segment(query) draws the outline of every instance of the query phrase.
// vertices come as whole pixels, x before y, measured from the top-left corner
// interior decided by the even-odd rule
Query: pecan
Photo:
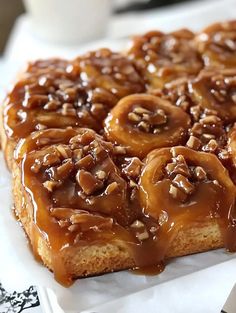
[[[152,113],[150,111],[142,107],[135,107],[133,110],[133,112],[139,114],[137,115],[141,115],[145,113],[148,114]]]
[[[150,128],[150,126],[147,122],[143,121],[141,121],[138,125],[138,129],[139,127],[142,131],[149,132]]]
[[[195,177],[199,180],[205,180],[207,177],[207,175],[205,171],[202,167],[198,166],[196,168],[195,166],[194,173]]]
[[[141,116],[133,112],[130,112],[128,115],[128,119],[133,122],[140,122],[142,118],[141,117]]]
[[[38,123],[35,127],[36,130],[42,130],[47,129],[47,126],[46,126],[42,124]]]
[[[55,188],[59,186],[60,184],[59,182],[55,181],[45,181],[43,184],[44,187],[50,192],[52,192],[54,189]]]
[[[122,146],[115,146],[113,150],[114,154],[121,155],[126,154],[126,148]]]
[[[170,187],[169,192],[172,197],[177,200],[184,202],[186,200],[187,196],[187,194],[182,191],[178,188],[171,184]]]
[[[191,130],[191,134],[194,135],[201,135],[203,133],[203,129],[201,124],[197,122],[197,123],[194,124]]]
[[[222,160],[228,160],[230,156],[228,151],[224,149],[221,149],[221,150],[218,155],[218,157]]]
[[[96,176],[99,180],[103,180],[107,177],[107,173],[104,171],[100,170],[96,172]]]
[[[205,138],[204,139],[210,140],[215,138],[215,135],[213,134],[204,133],[204,134],[201,135]]]
[[[73,105],[74,104],[68,103],[64,103],[62,106],[62,115],[69,116],[76,116],[76,110]]]
[[[66,146],[61,144],[56,147],[61,156],[66,159],[71,157],[71,150]]]
[[[188,166],[184,163],[179,163],[181,164],[176,164],[174,168],[170,174],[171,175],[176,174],[180,174],[185,176],[186,177],[190,177],[190,172]]]
[[[138,240],[142,241],[148,239],[149,237],[149,235],[144,224],[141,221],[137,220],[133,222],[130,227],[135,230],[135,235],[138,239]]]
[[[71,159],[66,159],[64,163],[60,166],[56,168],[56,176],[58,180],[65,179],[69,176],[71,171],[72,171],[74,167],[73,163]]]
[[[137,178],[140,174],[143,163],[141,162],[139,158],[135,157],[131,158],[127,158],[126,161],[129,163],[123,168],[123,172],[129,177],[133,178]]]
[[[40,146],[48,145],[51,141],[49,138],[38,138],[36,142],[37,145]]]
[[[59,156],[55,153],[48,153],[44,156],[42,164],[45,166],[49,166],[60,163],[60,160]]]
[[[69,226],[68,229],[70,232],[75,232],[79,230],[79,225],[77,224],[73,224]]]
[[[60,102],[54,99],[52,99],[52,100],[48,102],[44,105],[44,109],[47,110],[52,111],[50,110],[55,110],[60,106]]]
[[[201,140],[196,137],[192,135],[191,135],[186,144],[187,146],[188,147],[192,149],[197,150],[200,148],[201,144]]]
[[[112,182],[114,183],[109,184],[106,189],[105,192],[105,194],[109,194],[108,195],[114,192],[115,191],[117,191],[118,187],[118,183],[116,182]]]
[[[106,111],[104,105],[100,103],[96,103],[92,105],[90,110],[92,115],[96,117],[100,116],[104,116],[106,115]]]
[[[236,93],[233,93],[231,96],[232,101],[236,104]]]
[[[86,195],[90,195],[92,194],[99,189],[103,187],[103,182],[94,177],[90,172],[83,170],[79,170],[76,175],[76,180],[78,184]]]
[[[189,182],[188,178],[187,178],[181,174],[177,174],[175,178],[174,178],[172,182],[173,182],[174,185],[184,192],[189,195],[190,194],[194,191],[194,185]]]
[[[225,101],[225,97],[224,90],[220,90],[220,91],[213,89],[211,89],[211,92],[215,98],[218,102],[223,102]]]
[[[217,124],[222,121],[221,120],[219,117],[218,117],[214,115],[208,115],[203,118],[201,118],[199,122],[202,124]]]
[[[90,169],[93,164],[94,166],[94,161],[93,157],[89,154],[85,156],[78,161],[76,163],[76,167],[80,168],[89,169]]]
[[[40,170],[42,166],[41,162],[37,159],[36,159],[34,163],[31,167],[31,171],[37,174]]]
[[[194,106],[190,108],[190,113],[193,117],[194,121],[198,121],[200,117],[201,113],[201,108],[198,106]]]
[[[211,139],[204,147],[203,145],[203,151],[209,152],[213,152],[211,153],[215,152],[218,147],[218,144],[216,140],[215,139]]]
[[[132,188],[136,188],[139,186],[132,180],[129,181],[129,186]]]

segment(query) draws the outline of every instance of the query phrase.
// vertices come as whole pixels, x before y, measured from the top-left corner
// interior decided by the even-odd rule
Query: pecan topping
[[[131,122],[138,128],[142,131],[147,132],[158,133],[159,131],[158,125],[159,126],[161,126],[167,123],[167,117],[164,111],[165,110],[159,109],[155,112],[153,112],[147,109],[140,106],[135,106],[132,112],[128,113],[128,120]]]
[[[128,177],[136,179],[134,178],[136,178],[140,175],[141,169],[143,165],[139,158],[135,157],[131,158],[126,158],[125,160],[127,164],[124,168],[123,166],[123,170],[122,170]]]
[[[202,167],[198,166],[196,167],[195,167],[194,171],[195,177],[199,180],[203,180],[207,178],[207,175],[205,171]]]
[[[188,177],[186,177],[181,174],[177,174],[173,180],[173,184],[188,195],[191,194],[194,190],[194,188],[193,184],[191,184],[187,178]]]
[[[43,186],[50,192],[52,192],[54,188],[59,186],[60,184],[59,182],[55,181],[47,181],[43,183]]]
[[[145,226],[141,221],[137,220],[133,222],[130,227],[133,229],[138,240],[142,241],[148,239],[149,237],[148,231],[147,230]]]
[[[165,168],[167,174],[171,181],[169,192],[172,197],[178,201],[185,202],[190,195],[195,191],[195,186],[194,182],[202,181],[207,179],[207,174],[204,169],[200,166],[188,166],[183,155],[176,155],[175,149],[172,149],[173,161],[167,164]]]
[[[188,147],[192,149],[197,150],[200,148],[201,144],[201,140],[196,137],[191,135],[189,139],[186,144],[187,146]]]
[[[78,184],[86,195],[90,195],[94,193],[97,190],[103,187],[103,182],[102,184],[101,180],[95,178],[90,172],[83,170],[79,170],[77,174],[76,175],[76,180]]]

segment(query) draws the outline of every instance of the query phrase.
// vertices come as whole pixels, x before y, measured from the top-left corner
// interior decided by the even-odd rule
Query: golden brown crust
[[[83,247],[75,246],[64,252],[62,257],[67,273],[74,277],[90,276],[134,267],[135,263],[131,256],[125,243],[120,241],[116,243],[108,243],[104,245],[100,245],[96,244]],[[223,246],[223,242],[219,227],[216,221],[210,220],[200,224],[191,225],[186,229],[181,229],[169,248],[167,254],[167,258],[171,258],[210,250],[219,248]],[[21,182],[21,174],[19,166],[14,161],[13,166],[13,193],[16,213],[31,241],[33,240],[30,235],[33,222],[32,217],[33,207],[29,197],[23,188]],[[46,240],[40,237],[38,244],[38,254],[43,262],[49,269],[53,269],[51,251],[47,244]]]

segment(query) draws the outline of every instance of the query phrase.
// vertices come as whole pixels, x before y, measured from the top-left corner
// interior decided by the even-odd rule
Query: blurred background
[[[0,27],[1,31],[0,32],[0,54],[2,54],[7,41],[15,21],[17,17],[25,12],[25,9],[22,0],[10,0],[8,1],[4,0],[0,0]],[[112,11],[114,15],[123,14],[129,12],[141,11],[146,10],[150,10],[155,8],[160,7],[171,5],[186,1],[192,2],[197,0],[113,0],[113,4]],[[41,0],[33,0],[36,2]],[[71,1],[66,1],[64,2],[68,3]]]
[[[0,0],[0,72],[5,74],[0,76],[0,88],[5,87],[15,74],[25,66],[26,62],[40,58],[59,57],[71,59],[86,51],[104,47],[108,47],[115,51],[125,50],[130,42],[130,37],[155,29],[168,32],[181,28],[189,28],[194,31],[198,31],[212,23],[229,19],[236,19],[236,0]]]

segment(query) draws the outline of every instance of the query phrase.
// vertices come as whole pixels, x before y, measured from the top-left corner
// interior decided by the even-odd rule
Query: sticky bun
[[[236,251],[236,222],[235,199],[236,169],[236,103],[235,20],[210,26],[197,35],[185,29],[170,33],[154,31],[134,39],[129,50],[122,53],[113,52],[108,49],[102,49],[85,54],[70,61],[60,59],[42,60],[31,63],[8,95],[2,108],[1,139],[3,151],[13,177],[13,194],[15,211],[30,240],[35,256],[54,272],[56,280],[68,287],[76,278],[126,269],[140,269],[145,273],[163,271],[166,259],[223,247],[232,252]]]

